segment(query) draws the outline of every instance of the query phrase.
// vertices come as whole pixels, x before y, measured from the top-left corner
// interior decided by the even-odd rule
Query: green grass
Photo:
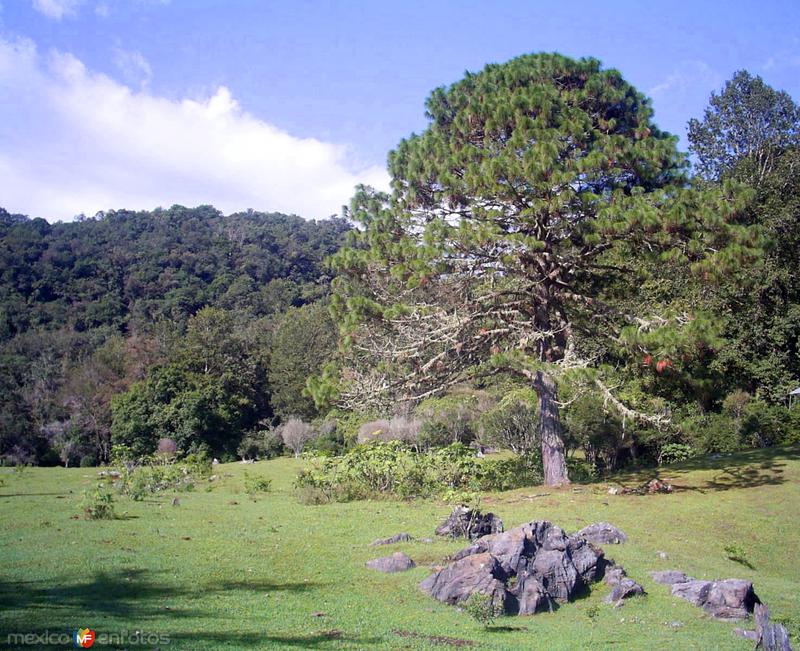
[[[475,649],[751,649],[752,644],[733,635],[734,624],[710,620],[701,610],[670,596],[668,588],[651,582],[649,570],[679,569],[699,578],[748,578],[777,618],[800,621],[800,604],[796,597],[800,579],[800,448],[784,448],[691,462],[660,469],[659,477],[672,481],[677,490],[672,495],[608,496],[608,483],[579,485],[557,490],[537,487],[484,496],[484,506],[500,515],[508,527],[534,519],[550,519],[571,532],[593,521],[608,520],[630,535],[628,544],[606,547],[606,552],[642,583],[649,594],[616,610],[601,602],[609,588],[599,583],[591,596],[549,614],[498,620],[487,630],[464,613],[430,599],[416,587],[438,561],[463,546],[463,542],[407,543],[381,548],[367,547],[372,540],[406,530],[417,538],[432,536],[434,527],[450,511],[447,505],[432,501],[371,501],[303,507],[295,500],[291,481],[303,460],[282,459],[250,465],[229,464],[215,468],[220,480],[180,496],[180,506],[171,506],[174,493],[139,502],[116,498],[117,520],[78,520],[82,492],[96,483],[95,469],[0,469],[0,515],[0,647],[11,632],[61,632],[89,626],[99,633],[139,630],[171,637],[160,649],[398,649],[449,648],[431,635],[472,641]],[[397,550],[406,551],[419,566],[404,574],[384,575],[364,568],[366,560]],[[244,473],[273,480],[271,490],[252,499],[244,491]],[[746,550],[751,568],[729,559],[724,547],[733,543]],[[619,482],[633,486],[654,474],[617,476]]]

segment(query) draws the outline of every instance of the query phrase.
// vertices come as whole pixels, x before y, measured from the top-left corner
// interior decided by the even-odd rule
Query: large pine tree
[[[595,59],[572,60],[556,54],[534,54],[484,68],[449,87],[436,89],[427,101],[428,129],[403,141],[390,156],[391,196],[362,187],[352,202],[350,217],[362,226],[335,259],[340,275],[333,304],[343,327],[348,353],[338,371],[336,393],[342,405],[387,407],[398,400],[415,401],[475,376],[509,371],[530,379],[539,397],[542,452],[546,484],[568,483],[557,399],[557,377],[564,368],[593,365],[594,360],[581,348],[584,341],[614,337],[640,315],[630,312],[631,297],[619,295],[635,291],[644,269],[659,270],[659,265],[636,265],[636,275],[625,261],[644,256],[660,256],[674,267],[715,269],[751,244],[749,232],[726,223],[731,207],[721,194],[711,198],[687,188],[685,158],[676,150],[676,139],[653,125],[650,103],[615,70],[604,70]],[[639,319],[644,329],[670,325],[671,318]],[[318,397],[331,396],[331,383],[311,382]],[[629,409],[600,383],[607,400],[624,412]]]

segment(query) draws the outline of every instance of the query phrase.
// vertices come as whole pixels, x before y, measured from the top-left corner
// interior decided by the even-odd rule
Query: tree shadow
[[[654,479],[670,484],[675,492],[694,491],[703,493],[723,491],[735,488],[754,488],[762,486],[785,484],[784,470],[788,459],[800,459],[800,447],[792,446],[757,449],[728,455],[709,455],[670,465],[619,473],[610,479],[627,487],[640,486],[645,482]],[[687,476],[698,471],[716,471],[711,478],[697,479],[693,477],[691,482],[686,481]]]
[[[310,582],[294,583],[277,583],[261,580],[216,582],[212,584],[200,584],[187,588],[170,585],[159,573],[132,568],[106,572],[96,572],[89,580],[58,581],[0,581],[0,640],[4,640],[9,633],[56,629],[53,625],[68,620],[87,616],[114,618],[132,622],[160,620],[159,625],[168,619],[194,617],[222,617],[223,613],[176,606],[174,602],[182,598],[204,597],[237,591],[264,592],[301,592],[316,589],[320,584]]]
[[[278,648],[327,649],[341,648],[343,642],[355,645],[359,648],[366,648],[370,645],[381,643],[383,639],[379,637],[369,637],[349,634],[338,629],[330,629],[299,635],[278,634],[274,632],[245,633],[232,631],[228,632],[192,632],[170,635],[170,644],[177,642],[190,645],[180,648],[195,648],[198,643],[212,643],[216,645],[227,645],[234,644],[248,648],[274,645]]]

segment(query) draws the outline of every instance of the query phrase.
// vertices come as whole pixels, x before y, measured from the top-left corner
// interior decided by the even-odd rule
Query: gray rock
[[[507,595],[505,584],[506,575],[497,559],[487,552],[468,556],[456,561],[422,581],[420,585],[421,589],[438,600],[450,604],[457,604],[467,600],[474,592],[491,595],[494,603],[505,605]]]
[[[607,585],[614,586],[620,583],[620,581],[627,577],[626,572],[622,566],[613,564],[606,569],[604,575],[604,581]]]
[[[391,573],[405,571],[414,568],[415,564],[412,559],[402,552],[396,552],[390,556],[375,559],[367,562],[366,565],[368,568],[387,573]]]
[[[656,583],[668,585],[672,585],[678,583],[683,583],[688,581],[691,579],[687,575],[681,572],[673,570],[666,571],[657,571],[649,573]]]
[[[688,601],[696,606],[702,606],[706,601],[713,582],[709,581],[691,579],[684,582],[672,584],[672,594]]]
[[[672,583],[672,594],[688,601],[696,606],[701,607],[712,616],[719,619],[743,619],[753,612],[755,605],[761,603],[754,590],[751,582],[739,579],[729,579],[717,581],[698,580],[689,578],[685,581]],[[679,576],[680,572],[673,573]],[[677,577],[667,577],[671,579]]]
[[[429,577],[421,585],[422,589],[441,601],[456,603],[467,599],[472,592],[491,593],[497,602],[502,599],[506,612],[512,614],[530,614],[543,610],[552,610],[556,603],[564,603],[573,599],[601,575],[605,564],[602,550],[595,547],[580,535],[569,536],[560,528],[547,521],[534,521],[505,532],[484,536],[454,555],[452,563]]]
[[[640,596],[646,594],[642,586],[632,579],[624,577],[613,587],[612,591],[605,599],[606,603],[613,603],[619,606],[623,600],[635,596]]]
[[[626,542],[627,538],[626,534],[616,527],[606,522],[600,522],[589,525],[578,532],[578,534],[590,542],[596,544],[618,544]]]
[[[462,505],[455,508],[445,521],[436,528],[435,533],[441,536],[456,538],[464,538],[475,539],[485,535],[503,532],[503,522],[493,513],[484,514],[477,510],[471,509]]]
[[[407,542],[413,540],[410,534],[403,532],[384,539],[378,539],[369,544],[371,546],[375,546],[388,545],[397,543],[402,542]]]
[[[754,611],[754,606],[761,603],[754,591],[752,583],[748,581],[739,579],[728,579],[720,581],[713,582],[709,590],[705,601],[702,605],[703,609],[714,617],[721,619],[744,619]]]

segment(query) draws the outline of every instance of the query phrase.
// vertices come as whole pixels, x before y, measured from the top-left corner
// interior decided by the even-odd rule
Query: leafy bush
[[[487,445],[508,449],[517,454],[526,455],[538,448],[539,430],[539,420],[536,406],[536,397],[532,390],[518,390],[506,395],[497,406],[482,414],[479,419],[480,429],[480,441]]]
[[[81,507],[84,513],[84,517],[91,520],[112,519],[115,517],[113,496],[109,490],[100,483],[93,489],[88,489],[84,492]]]
[[[660,449],[658,461],[659,465],[669,464],[677,462],[685,461],[693,456],[693,449],[689,444],[675,443],[666,443]]]
[[[425,400],[416,408],[416,414],[421,420],[419,435],[419,445],[423,448],[443,447],[455,443],[469,444],[476,438],[478,427],[477,418],[486,406],[481,397],[470,394],[466,395],[459,394]]]
[[[274,458],[283,455],[284,447],[283,441],[279,433],[275,428],[262,426],[261,428],[248,432],[242,439],[237,451],[238,456],[244,460],[255,459],[262,460]]]
[[[169,490],[188,491],[193,490],[196,481],[207,478],[211,473],[211,462],[203,452],[188,454],[183,460],[167,459],[163,457],[146,457],[133,462],[129,461],[119,469],[120,479],[115,483],[119,492],[135,500],[142,500],[146,496]]]
[[[485,627],[487,627],[493,623],[496,618],[500,617],[503,613],[502,605],[496,602],[490,595],[474,592],[470,596],[463,604],[464,611],[471,617]]]
[[[245,492],[250,496],[254,496],[259,493],[269,492],[271,489],[272,480],[264,477],[254,477],[245,472],[244,479]]]
[[[318,454],[327,456],[331,456],[344,453],[348,447],[348,443],[345,437],[344,429],[335,420],[324,420],[318,428],[318,435],[308,446]]]
[[[574,482],[589,482],[595,480],[598,475],[597,469],[590,463],[574,457],[568,457],[566,460],[566,466],[570,480]]]
[[[387,494],[405,498],[439,496],[452,491],[502,490],[542,482],[541,461],[535,456],[502,460],[481,461],[469,447],[458,443],[442,448],[416,452],[399,441],[371,443],[357,446],[342,456],[318,459],[298,474],[294,486],[299,489],[314,489],[316,499],[324,495],[324,500],[341,501],[366,498]]]
[[[486,490],[509,490],[524,486],[538,485],[543,483],[543,472],[541,454],[538,450],[523,456],[515,456],[504,459],[487,459],[482,462],[480,485]]]

